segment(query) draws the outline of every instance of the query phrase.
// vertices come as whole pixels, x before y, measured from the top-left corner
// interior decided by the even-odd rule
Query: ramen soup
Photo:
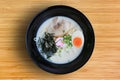
[[[80,54],[83,48],[84,42],[84,37],[83,32],[79,25],[72,19],[67,17],[61,16],[55,16],[57,17],[53,17],[48,19],[40,26],[38,30],[35,38],[34,39],[36,43],[37,48],[41,56],[47,60],[47,61],[57,64],[65,64],[70,62],[76,59]]]

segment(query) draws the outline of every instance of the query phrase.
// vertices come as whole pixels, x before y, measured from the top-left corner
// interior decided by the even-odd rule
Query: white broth
[[[37,32],[35,39],[38,50],[40,53],[47,61],[58,64],[65,64],[70,62],[76,59],[80,54],[83,48],[84,42],[84,37],[83,32],[79,25],[72,19],[67,17],[61,16],[55,16],[57,17],[53,17],[46,20],[40,27]],[[50,40],[47,40],[48,39]]]

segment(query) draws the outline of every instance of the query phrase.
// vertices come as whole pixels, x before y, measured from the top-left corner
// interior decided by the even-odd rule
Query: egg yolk
[[[82,45],[82,42],[81,38],[77,37],[76,36],[73,40],[73,42],[74,46],[78,48]]]

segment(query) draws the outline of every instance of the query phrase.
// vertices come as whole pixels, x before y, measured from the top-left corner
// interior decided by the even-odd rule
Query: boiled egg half
[[[73,46],[77,48],[81,48],[83,46],[84,42],[84,36],[82,31],[79,30],[75,31],[72,35],[72,42]]]

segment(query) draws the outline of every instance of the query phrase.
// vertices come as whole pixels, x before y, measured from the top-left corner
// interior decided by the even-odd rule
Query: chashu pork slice
[[[54,19],[53,20],[51,24],[50,24],[48,29],[47,30],[48,33],[54,33],[54,36],[57,37],[62,36],[68,33],[71,28],[72,28],[71,23],[63,19],[56,18]]]

